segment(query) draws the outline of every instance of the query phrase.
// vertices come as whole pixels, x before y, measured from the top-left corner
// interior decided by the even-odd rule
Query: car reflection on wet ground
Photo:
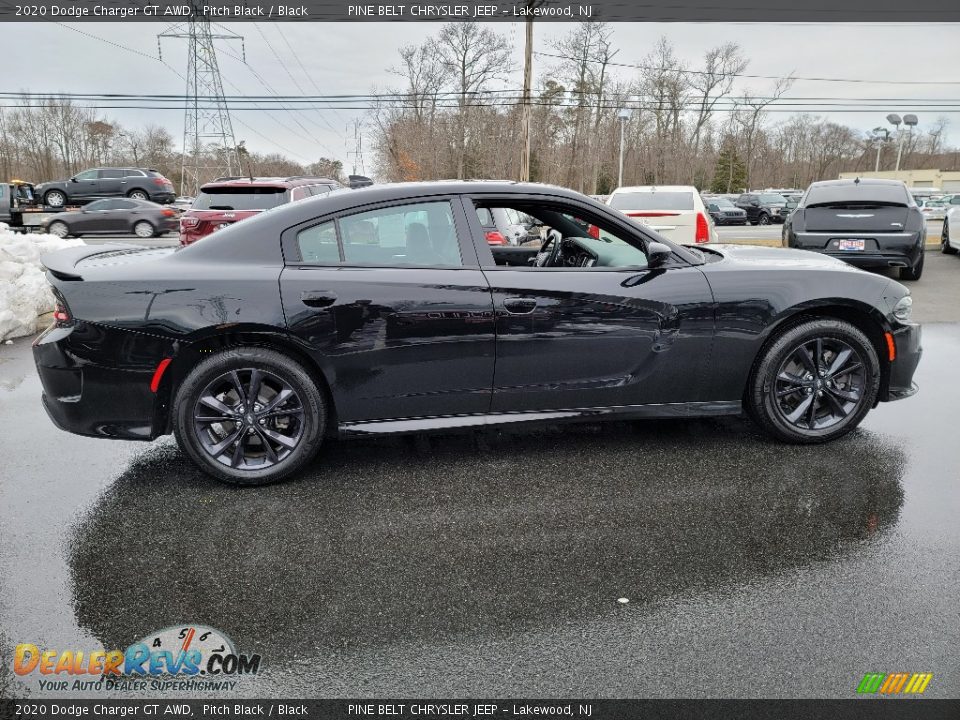
[[[911,400],[879,406],[855,434],[824,447],[795,447],[768,441],[745,420],[621,423],[332,444],[307,474],[285,484],[245,491],[223,486],[200,473],[167,439],[151,444],[106,442],[61,434],[44,417],[27,341],[0,350],[0,415],[5,473],[0,488],[0,628],[0,646],[32,641],[58,648],[123,648],[153,630],[191,621],[221,629],[244,651],[263,654],[262,673],[237,679],[237,695],[336,696],[850,696],[865,671],[934,672],[927,696],[960,694],[958,594],[960,537],[959,449],[951,429],[960,394],[951,371],[960,352],[960,325],[930,325],[924,331],[925,356],[917,375],[922,391]],[[8,679],[35,696],[42,696],[34,679]]]

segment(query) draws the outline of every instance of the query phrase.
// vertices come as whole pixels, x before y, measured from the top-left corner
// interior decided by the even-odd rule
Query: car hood
[[[697,249],[717,252],[731,263],[744,266],[753,266],[765,269],[774,269],[780,267],[795,269],[800,268],[809,268],[859,272],[865,272],[839,259],[819,253],[802,250],[777,247],[754,246],[730,244],[711,244],[707,246],[701,246]]]

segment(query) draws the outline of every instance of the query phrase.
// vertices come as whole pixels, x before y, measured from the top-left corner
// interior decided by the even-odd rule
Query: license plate
[[[838,248],[842,251],[863,251],[865,248],[865,240],[861,239],[842,239],[838,241]]]

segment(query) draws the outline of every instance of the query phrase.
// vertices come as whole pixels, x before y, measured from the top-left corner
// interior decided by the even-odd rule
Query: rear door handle
[[[531,314],[537,306],[537,301],[532,298],[506,298],[503,302],[504,307],[508,313],[515,314]]]
[[[301,301],[306,305],[310,307],[319,308],[327,307],[335,303],[337,298],[335,293],[328,291],[305,291],[301,293]]]

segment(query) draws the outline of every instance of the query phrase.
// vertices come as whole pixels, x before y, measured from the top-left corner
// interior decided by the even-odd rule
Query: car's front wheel
[[[174,405],[174,431],[180,447],[205,471],[220,480],[237,485],[261,485],[281,480],[298,471],[315,456],[322,442],[327,416],[326,403],[310,376],[303,367],[281,353],[264,348],[248,347],[226,350],[199,363],[184,380],[177,393]]]
[[[60,221],[54,221],[49,224],[46,231],[50,234],[60,238],[65,238],[70,234],[69,227],[64,223]]]
[[[786,329],[769,344],[755,365],[745,399],[746,410],[766,433],[781,440],[799,444],[821,443],[838,438],[854,429],[873,405],[879,391],[880,367],[876,350],[864,333],[849,323],[835,319],[817,318],[805,321]]]
[[[765,214],[766,213],[761,213],[758,218],[757,224],[762,225],[769,225],[771,221],[769,215]]]
[[[133,231],[136,236],[140,238],[148,238],[153,237],[156,233],[154,226],[149,221],[141,220],[134,224]]]
[[[952,247],[950,243],[950,234],[949,223],[946,219],[943,224],[943,228],[941,238],[941,244],[940,248],[942,253],[947,254],[957,254],[957,249]]]
[[[64,192],[57,190],[46,192],[43,198],[44,204],[51,207],[62,207],[66,204],[67,198]]]

